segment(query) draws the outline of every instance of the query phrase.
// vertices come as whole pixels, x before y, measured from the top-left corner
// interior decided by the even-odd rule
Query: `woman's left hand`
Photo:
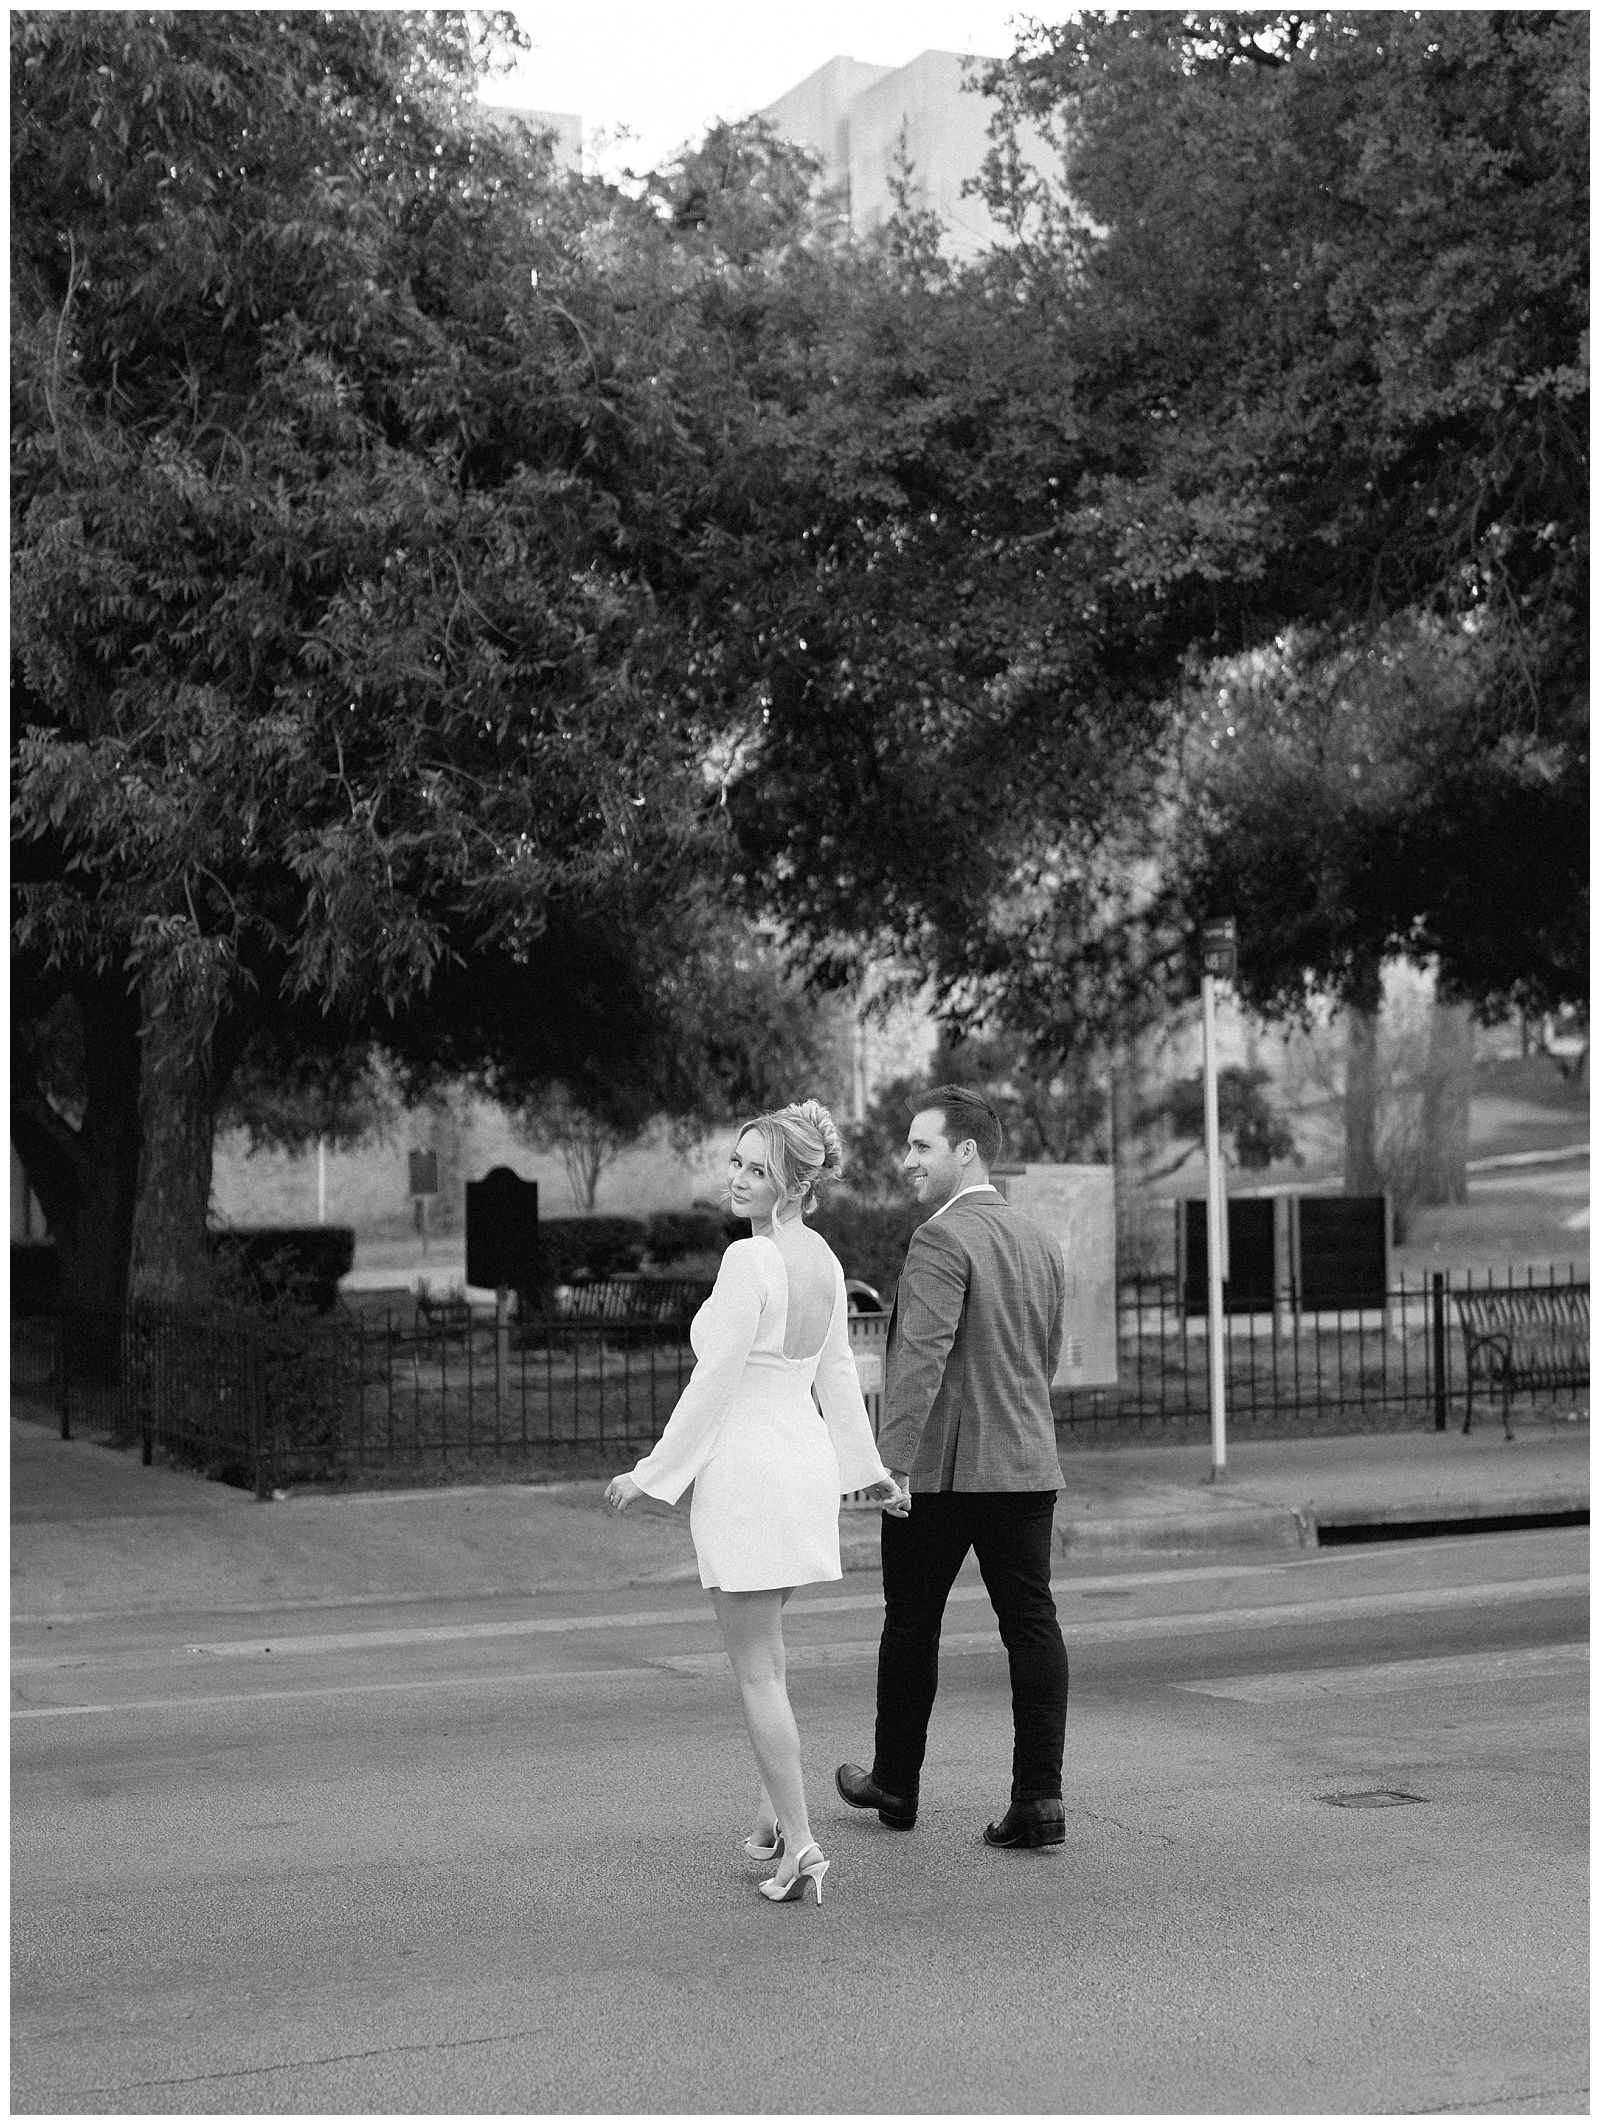
[[[605,1491],[605,1501],[619,1513],[625,1512],[633,1501],[644,1495],[642,1489],[630,1474],[624,1473],[613,1478]]]
[[[879,1482],[867,1487],[862,1494],[867,1502],[879,1505],[881,1509],[896,1517],[905,1517],[910,1509],[910,1491],[902,1488],[891,1476],[888,1480]]]

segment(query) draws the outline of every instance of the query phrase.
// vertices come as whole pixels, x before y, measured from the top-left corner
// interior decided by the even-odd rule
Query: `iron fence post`
[[[1440,1432],[1447,1430],[1446,1329],[1445,1306],[1445,1278],[1443,1272],[1433,1271],[1432,1276],[1432,1329],[1434,1428]]]
[[[55,1370],[60,1384],[61,1424],[60,1435],[63,1440],[71,1440],[70,1412],[70,1400],[67,1353],[72,1340],[67,1332],[64,1312],[59,1311],[54,1316],[53,1325]]]
[[[265,1369],[258,1340],[253,1336],[243,1335],[247,1374],[250,1385],[250,1429],[255,1495],[258,1502],[266,1502],[270,1495],[271,1487],[263,1444],[264,1422]]]

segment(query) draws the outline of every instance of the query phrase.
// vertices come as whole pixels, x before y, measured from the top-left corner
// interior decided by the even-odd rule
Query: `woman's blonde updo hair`
[[[799,1198],[803,1214],[816,1209],[818,1183],[839,1178],[843,1169],[843,1147],[836,1124],[828,1110],[817,1100],[806,1100],[743,1123],[739,1133],[758,1132],[766,1147],[768,1171],[787,1201]]]

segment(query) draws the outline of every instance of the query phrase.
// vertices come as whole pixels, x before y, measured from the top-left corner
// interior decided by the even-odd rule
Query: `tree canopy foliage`
[[[134,1013],[92,1098],[140,1110],[117,1141],[142,1145],[133,1266],[146,1288],[176,1291],[202,1282],[211,1125],[219,1093],[251,1040],[391,1038],[412,1065],[609,1082],[608,1061],[670,1058],[665,1105],[689,1082],[669,1033],[671,991],[702,946],[701,881],[716,867],[716,810],[677,685],[688,586],[744,471],[724,447],[721,371],[706,365],[704,324],[649,208],[563,184],[543,158],[477,111],[475,38],[515,31],[445,14],[93,14],[12,16],[14,951],[40,1008],[26,1018],[15,1126],[64,1201],[87,1184],[89,1134],[48,1099],[39,1069],[47,1013],[67,996],[97,1050],[109,993],[134,982]],[[102,1293],[121,1288],[114,1261],[93,1272]]]
[[[1103,12],[1028,31],[987,82],[1000,114],[986,188],[1015,240],[958,268],[910,197],[874,238],[852,244],[809,159],[756,122],[720,127],[634,195],[561,177],[532,141],[476,108],[475,78],[511,19],[396,13],[21,13],[12,15],[14,1136],[91,1289],[185,1290],[202,1279],[211,1128],[230,1079],[294,1057],[308,1098],[380,1038],[414,1083],[464,1075],[520,1105],[547,1089],[607,1118],[745,1102],[797,1006],[751,957],[729,899],[777,920],[791,958],[835,986],[886,954],[931,983],[953,1027],[1024,1036],[1042,1084],[1080,1080],[1084,1052],[1157,1015],[1193,981],[1198,918],[1232,907],[1246,994],[1278,1010],[1323,987],[1360,999],[1386,952],[1438,959],[1450,992],[1488,1010],[1586,995],[1587,21],[1534,12]],[[1014,153],[1026,124],[1058,140],[1057,173]]]
[[[1449,990],[1488,1010],[1585,993],[1587,455],[1587,20],[1573,13],[1092,12],[1028,33],[985,83],[1000,111],[987,195],[1019,240],[959,269],[911,207],[843,260],[728,253],[771,478],[764,557],[754,556],[711,674],[743,732],[729,794],[749,877],[836,977],[883,950],[930,974],[947,1009],[1012,1023],[1055,1054],[1157,1014],[1195,981],[1199,917],[1237,902],[1248,993],[1277,1009],[1320,987],[1352,995],[1388,951],[1439,960]],[[1247,765],[1241,698],[1265,760],[1315,692],[1332,700],[1354,677],[1382,692],[1375,752],[1320,795]],[[696,186],[698,240],[713,244],[741,165],[724,157],[721,193]],[[1015,152],[1025,125],[1055,136],[1058,174]]]
[[[1135,610],[1164,687],[1186,666],[1203,724],[1166,871],[1176,910],[1233,907],[1241,919],[1241,979],[1258,1000],[1279,1005],[1316,985],[1352,992],[1386,951],[1438,958],[1448,989],[1490,1010],[1586,995],[1588,19],[1581,12],[1108,12],[1033,33],[991,79],[1009,120],[1052,125],[1066,142],[1064,193],[1024,174],[1033,283],[1068,305],[1076,404],[1087,444],[1068,512],[1084,567]]]

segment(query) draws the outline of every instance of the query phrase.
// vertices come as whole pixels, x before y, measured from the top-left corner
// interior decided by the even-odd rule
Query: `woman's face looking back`
[[[767,1148],[761,1133],[748,1129],[739,1137],[729,1163],[730,1203],[736,1215],[749,1218],[757,1230],[767,1224],[780,1200],[780,1191],[769,1170]]]

